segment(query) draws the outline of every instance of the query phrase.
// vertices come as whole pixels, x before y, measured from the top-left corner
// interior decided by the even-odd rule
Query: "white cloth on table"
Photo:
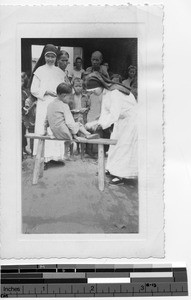
[[[124,178],[135,178],[138,174],[138,153],[137,146],[138,142],[137,127],[137,103],[132,93],[130,95],[126,95],[121,92],[117,90],[109,91],[104,89],[102,97],[102,101],[101,114],[98,122],[102,127],[104,129],[109,128],[114,123],[113,131],[110,138],[118,140],[116,145],[110,145],[108,153],[108,158],[106,168],[112,175]]]
[[[35,134],[43,134],[44,130],[44,124],[47,112],[47,107],[51,101],[56,98],[49,95],[45,95],[45,92],[48,90],[56,93],[56,89],[59,84],[65,81],[65,73],[59,68],[55,66],[50,66],[46,64],[39,67],[34,73],[33,79],[31,87],[31,92],[37,99],[36,113],[35,130]],[[63,160],[65,156],[64,157],[65,151],[65,146],[63,141],[45,141],[45,151],[44,156],[45,162],[52,160]],[[37,151],[38,140],[34,141],[33,155],[36,155]],[[51,134],[51,131],[48,132]]]

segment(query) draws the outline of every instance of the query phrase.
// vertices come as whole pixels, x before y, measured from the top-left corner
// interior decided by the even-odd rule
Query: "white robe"
[[[133,95],[134,94],[126,95],[121,92],[117,90],[109,91],[105,89],[103,92],[101,114],[98,122],[104,130],[109,127],[114,123],[113,131],[110,138],[113,139],[117,139],[117,145],[110,145],[108,153],[108,158],[106,168],[112,175],[124,178],[133,178],[137,177],[138,173],[138,155],[137,146],[138,142],[137,129],[137,103]]]
[[[48,90],[56,93],[56,89],[59,84],[65,81],[65,73],[59,68],[55,66],[50,66],[46,64],[39,67],[34,73],[33,79],[31,87],[31,92],[37,99],[36,115],[35,128],[35,134],[43,134],[44,130],[44,124],[47,112],[47,108],[48,104],[56,98],[49,95],[45,95],[45,92]],[[64,157],[65,151],[65,146],[63,141],[45,141],[45,151],[44,156],[45,162],[52,160],[58,161],[59,160],[63,160],[65,156]],[[33,155],[36,155],[37,149],[38,140],[35,140],[34,145],[33,151]]]

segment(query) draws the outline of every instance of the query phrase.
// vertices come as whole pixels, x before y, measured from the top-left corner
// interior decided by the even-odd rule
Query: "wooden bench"
[[[117,142],[117,140],[98,138],[100,139],[91,139],[81,138],[80,141],[74,139],[75,142],[82,144],[97,144],[98,146],[98,186],[100,191],[104,190],[105,167],[104,150],[104,145],[115,145]],[[39,140],[37,148],[37,153],[35,159],[35,163],[33,173],[33,184],[37,184],[40,177],[43,177],[44,165],[44,150],[45,140],[50,140],[54,141],[60,139],[53,138],[49,136],[45,136],[39,135],[32,133],[27,133],[26,138],[34,139],[38,139]],[[67,140],[61,140],[59,141],[63,141],[67,142]],[[68,142],[70,142],[69,139]]]

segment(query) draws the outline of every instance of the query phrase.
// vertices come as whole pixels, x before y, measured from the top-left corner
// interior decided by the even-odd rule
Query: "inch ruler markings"
[[[73,265],[60,264],[56,265],[7,265],[1,267],[1,297],[89,297],[111,297],[156,296],[188,296],[187,275],[186,267],[173,267],[173,265],[139,265],[141,264],[133,265]]]

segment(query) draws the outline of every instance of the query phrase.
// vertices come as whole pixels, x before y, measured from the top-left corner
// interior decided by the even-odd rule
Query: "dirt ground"
[[[37,185],[32,185],[32,176],[34,159],[28,157],[24,159],[22,166],[22,201],[23,233],[29,234],[56,233],[116,233],[138,233],[138,229],[139,225],[138,220],[138,185],[136,181],[127,182],[122,186],[113,186],[109,185],[109,178],[106,179],[104,192],[99,191],[97,180],[97,164],[96,160],[85,156],[83,161],[76,155],[73,161],[66,161],[65,166],[56,164],[44,171],[44,176],[39,181]]]

